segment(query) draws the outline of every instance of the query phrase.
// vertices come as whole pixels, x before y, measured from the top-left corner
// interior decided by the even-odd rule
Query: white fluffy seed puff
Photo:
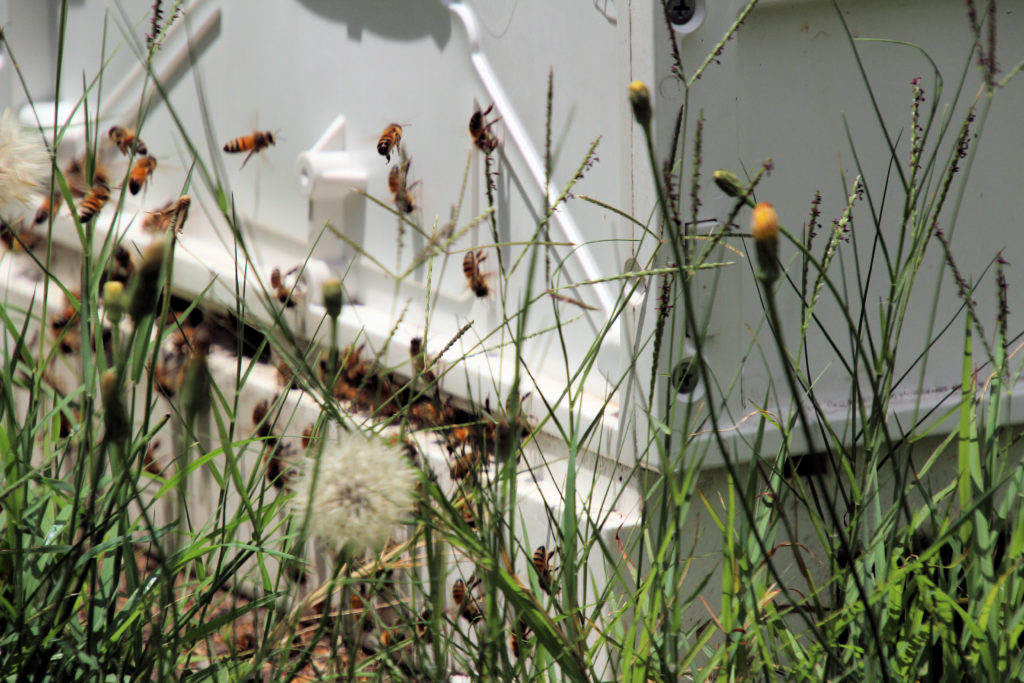
[[[376,436],[353,431],[340,434],[340,439],[327,439],[322,448],[311,448],[309,456],[303,458],[299,475],[294,484],[295,493],[290,502],[293,514],[300,520],[308,519],[308,531],[337,553],[344,549],[354,554],[367,550],[378,551],[412,510],[417,475],[401,446],[392,445]]]
[[[49,177],[51,166],[50,156],[38,132],[25,131],[21,127],[12,111],[7,108],[0,117],[0,211],[6,211],[11,204],[21,204],[27,206],[32,202],[33,194],[42,190]]]

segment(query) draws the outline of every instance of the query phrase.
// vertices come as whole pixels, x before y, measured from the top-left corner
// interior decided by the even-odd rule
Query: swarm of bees
[[[276,144],[275,134],[270,131],[255,131],[251,134],[235,138],[227,142],[223,147],[223,151],[229,153],[237,153],[248,152],[242,164],[241,168],[243,168],[251,157],[255,154],[271,146]]]
[[[482,112],[478,103],[474,102],[474,112],[470,119],[468,128],[475,145],[486,154],[490,154],[500,144],[500,140],[490,131],[491,126],[500,121],[500,117],[488,122],[486,121],[486,117],[493,109],[493,103]]]
[[[390,123],[383,131],[377,143],[377,150],[379,154],[385,157],[387,163],[389,163],[392,152],[398,153],[400,146],[403,129],[402,126],[396,123]]]

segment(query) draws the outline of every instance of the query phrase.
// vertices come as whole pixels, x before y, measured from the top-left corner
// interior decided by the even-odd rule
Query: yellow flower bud
[[[760,202],[753,209],[751,221],[751,234],[754,239],[759,268],[758,276],[763,282],[770,284],[777,280],[780,274],[777,255],[778,249],[779,221],[774,207],[769,202]]]
[[[649,89],[642,81],[637,80],[632,82],[629,86],[629,97],[635,118],[645,128],[649,126],[652,116],[652,112]]]
[[[779,230],[778,218],[774,207],[769,202],[760,202],[754,207],[751,220],[751,233],[754,240],[758,242],[767,241],[777,241]]]
[[[124,285],[118,281],[108,281],[104,283],[102,298],[107,317],[112,323],[117,324],[123,319],[125,309]]]

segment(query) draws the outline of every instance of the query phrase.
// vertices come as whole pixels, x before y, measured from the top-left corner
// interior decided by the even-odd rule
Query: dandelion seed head
[[[374,550],[381,548],[413,507],[416,473],[401,447],[392,445],[380,438],[358,432],[343,433],[340,439],[326,440],[322,451],[304,458],[294,487],[296,494],[291,500],[293,513],[301,517],[308,515],[308,532],[338,553],[344,548],[357,553],[367,549]]]
[[[0,116],[0,211],[12,204],[31,205],[33,193],[42,190],[50,172],[51,160],[40,136],[23,130],[11,110],[7,109]]]

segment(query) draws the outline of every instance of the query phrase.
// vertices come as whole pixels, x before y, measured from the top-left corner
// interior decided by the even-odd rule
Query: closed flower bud
[[[754,239],[760,272],[758,277],[767,283],[773,282],[779,278],[779,269],[777,256],[778,248],[779,222],[774,206],[767,202],[760,202],[753,209],[751,221],[751,234]]]
[[[645,128],[649,126],[652,116],[652,111],[648,87],[641,81],[637,80],[632,82],[629,86],[629,98],[633,111],[635,117],[638,123]]]
[[[129,305],[129,312],[136,324],[144,317],[156,311],[161,288],[160,278],[165,252],[165,242],[162,238],[154,241],[147,246],[143,253],[141,263],[132,281],[131,298]]]
[[[209,332],[205,327],[201,326],[196,329],[192,342],[192,350],[184,368],[181,392],[181,401],[187,420],[192,421],[196,416],[209,410],[211,406],[211,390],[212,382],[208,362],[208,355],[212,340]]]
[[[101,380],[101,395],[104,407],[105,440],[117,442],[127,441],[131,435],[131,427],[127,411],[124,403],[117,371],[111,368],[103,373]]]
[[[102,299],[108,320],[115,324],[119,324],[123,318],[125,311],[125,301],[124,286],[121,282],[115,281],[108,281],[104,283]]]
[[[342,306],[342,291],[341,282],[337,279],[332,278],[325,281],[322,286],[322,292],[324,304],[328,315],[335,320],[340,314]]]
[[[739,178],[732,172],[724,169],[720,169],[713,172],[713,179],[716,185],[727,195],[731,197],[739,197],[742,193],[742,187]]]

